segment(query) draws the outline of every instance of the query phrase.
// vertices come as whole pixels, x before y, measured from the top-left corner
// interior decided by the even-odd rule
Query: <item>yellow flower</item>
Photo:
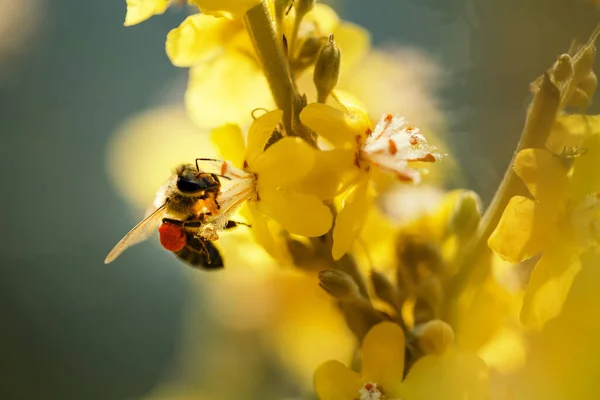
[[[540,328],[546,321],[559,313],[574,278],[580,268],[579,255],[587,249],[600,244],[600,175],[598,165],[600,157],[600,134],[593,134],[582,143],[585,153],[577,156],[570,171],[565,164],[572,160],[569,155],[557,156],[542,149],[526,149],[520,152],[515,159],[514,170],[523,181],[533,197],[516,196],[511,199],[488,243],[493,250],[504,259],[516,264],[541,253],[542,257],[537,263],[531,277],[525,296],[521,313],[522,322],[531,327]]]
[[[138,24],[150,18],[151,16],[156,15],[163,14],[170,4],[170,0],[127,0],[127,11],[124,26],[130,26]]]
[[[414,364],[408,374],[404,378],[405,350],[405,338],[403,330],[397,325],[390,322],[383,322],[373,327],[364,339],[362,347],[362,370],[360,375],[337,361],[329,361],[320,366],[315,372],[314,383],[317,394],[321,400],[369,400],[385,398],[391,400],[418,400],[467,399],[472,400],[488,398],[487,387],[487,373],[484,363],[473,355],[450,348],[441,354],[433,354],[423,357]]]
[[[264,0],[189,0],[190,4],[193,4],[197,6],[203,14],[212,15],[218,17],[222,17],[230,19],[241,19],[245,14],[249,10],[263,1]]]
[[[263,215],[270,217],[290,233],[308,237],[316,237],[324,234],[330,229],[332,222],[331,211],[315,196],[296,192],[292,188],[295,183],[308,173],[313,166],[317,150],[298,137],[285,137],[270,145],[264,150],[282,115],[280,109],[265,114],[256,120],[249,129],[246,147],[241,130],[238,126],[229,124],[213,131],[212,136],[223,157],[233,162],[223,164],[221,174],[233,177],[232,182],[225,186],[219,198],[220,207],[225,210],[234,209],[246,200],[253,232],[258,242],[273,256],[281,256],[281,251],[274,238]]]
[[[172,30],[167,36],[166,51],[173,64],[180,67],[190,67],[190,75],[185,97],[185,102],[191,119],[200,127],[212,127],[228,122],[243,125],[251,122],[251,111],[257,108],[273,109],[274,105],[271,93],[260,63],[249,37],[241,21],[220,19],[205,14],[197,14],[189,17],[177,28]],[[336,42],[344,47],[344,65],[352,65],[355,59],[362,57],[365,49],[368,48],[368,34],[361,28],[349,23],[341,22],[334,10],[324,4],[318,4],[303,19],[298,31],[297,45],[301,45],[308,39],[335,34]],[[287,37],[291,37],[293,27],[286,27]]]
[[[203,14],[230,19],[241,19],[249,9],[259,4],[262,0],[189,0],[189,3],[197,6]],[[163,14],[165,11],[175,0],[126,0],[127,4],[127,11],[124,26],[130,26],[138,24],[146,20],[155,15]]]
[[[440,155],[432,153],[435,149],[428,144],[417,128],[408,125],[404,119],[390,114],[384,116],[372,131],[368,116],[358,109],[350,109],[347,113],[325,104],[314,103],[306,106],[300,115],[301,122],[334,145],[334,150],[322,152],[312,173],[302,182],[303,190],[324,198],[332,197],[345,190],[333,232],[333,245],[332,254],[335,259],[339,259],[350,249],[353,242],[359,234],[365,220],[370,203],[369,188],[371,167],[376,167],[384,171],[394,173],[401,181],[418,182],[421,174],[407,165],[411,162],[423,161],[430,162],[435,161]],[[321,167],[326,164],[327,169]]]
[[[517,376],[515,391],[517,398],[528,399],[595,399],[600,391],[600,382],[598,378],[598,360],[600,356],[600,315],[597,310],[600,305],[600,292],[598,288],[600,281],[600,253],[597,248],[582,255],[582,270],[577,276],[565,301],[562,313],[553,320],[548,322],[542,331],[531,335],[527,363]]]

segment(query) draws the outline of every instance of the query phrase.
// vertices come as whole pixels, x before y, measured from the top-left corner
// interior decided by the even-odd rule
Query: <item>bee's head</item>
[[[220,183],[216,175],[196,170],[196,166],[191,165],[183,165],[177,168],[176,172],[177,174],[176,187],[183,195],[195,195],[207,192],[217,192],[220,187]]]

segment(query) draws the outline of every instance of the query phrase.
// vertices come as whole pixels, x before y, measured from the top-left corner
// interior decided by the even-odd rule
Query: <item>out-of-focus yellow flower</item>
[[[228,122],[243,125],[251,122],[251,111],[259,107],[272,110],[274,102],[260,63],[247,33],[241,21],[218,19],[209,15],[197,14],[189,17],[177,28],[172,30],[167,37],[166,47],[168,56],[175,66],[190,67],[190,76],[185,101],[191,118],[199,127],[212,127]],[[297,42],[299,47],[309,39],[334,34],[338,44],[344,47],[344,66],[350,66],[363,56],[369,41],[367,32],[356,25],[340,21],[334,10],[323,4],[316,4],[313,10],[305,15],[299,28]],[[287,25],[284,30],[291,38],[293,28]]]
[[[514,391],[520,399],[547,399],[551,400],[568,399],[595,399],[600,391],[600,381],[598,377],[598,365],[600,357],[600,315],[597,310],[600,303],[600,292],[597,287],[600,280],[600,253],[597,249],[587,251],[582,257],[582,269],[575,279],[568,295],[565,300],[563,310],[557,317],[546,324],[542,331],[531,335],[527,363],[516,377]]]
[[[496,229],[489,239],[489,246],[503,258],[513,263],[518,263],[541,253],[542,257],[534,268],[526,293],[521,314],[522,322],[531,327],[540,328],[546,321],[559,313],[575,276],[580,268],[579,255],[588,248],[600,245],[600,197],[600,175],[597,161],[600,157],[600,134],[593,134],[584,141],[582,146],[587,152],[576,157],[571,172],[565,163],[570,161],[568,156],[562,158],[542,149],[525,149],[516,156],[514,170],[523,181],[534,199],[516,195],[511,199]]]
[[[107,145],[107,165],[108,177],[123,198],[141,212],[151,205],[157,190],[164,182],[173,168],[181,163],[189,163],[199,156],[214,157],[218,155],[211,145],[209,132],[200,130],[190,121],[182,107],[164,106],[144,111],[129,118],[114,132]]]
[[[407,166],[411,162],[424,161],[431,162],[436,160],[439,156],[420,133],[418,129],[408,125],[404,119],[390,114],[383,117],[372,131],[369,118],[361,111],[354,109],[345,112],[325,104],[315,103],[307,105],[300,114],[300,118],[303,123],[334,146],[334,150],[324,152],[321,158],[327,160],[325,169],[318,162],[311,175],[303,182],[303,189],[323,198],[331,197],[345,190],[333,232],[333,242],[332,254],[335,259],[339,259],[347,252],[360,232],[365,220],[370,201],[368,193],[371,167],[375,167],[394,174],[402,181],[414,182],[420,179],[419,172]],[[335,182],[338,186],[332,186],[323,182]]]
[[[232,161],[235,167],[241,170],[232,172],[234,178],[231,187],[224,188],[219,201],[222,209],[229,209],[232,202],[238,204],[248,199],[247,206],[252,230],[258,242],[271,254],[276,257],[281,255],[281,250],[277,244],[263,216],[268,216],[278,223],[290,233],[308,237],[316,237],[324,234],[330,229],[332,222],[331,212],[316,196],[299,193],[293,190],[293,186],[311,170],[315,161],[317,150],[298,137],[285,137],[265,148],[282,115],[280,109],[265,114],[256,120],[249,129],[247,147],[244,142],[241,130],[237,125],[226,125],[213,131],[213,140],[224,158]],[[222,170],[225,175],[230,172]]]
[[[124,26],[130,26],[138,24],[148,19],[154,15],[163,14],[170,4],[172,0],[126,0],[127,4],[127,11]]]
[[[263,0],[189,0],[189,3],[196,6],[203,14],[230,19],[241,19],[248,10],[259,4]],[[138,24],[146,20],[155,15],[163,14],[168,7],[175,1],[173,0],[126,0],[127,4],[127,12],[124,25],[129,26]]]
[[[440,399],[488,399],[487,374],[485,365],[476,356],[461,352],[451,347],[447,349],[441,354],[430,354],[416,362],[404,379],[405,347],[404,331],[398,325],[388,322],[383,322],[373,327],[365,337],[362,348],[362,371],[360,375],[337,361],[329,361],[319,367],[315,373],[314,383],[316,392],[321,400],[368,400],[384,398],[388,399],[417,400]]]
[[[262,2],[264,0],[189,0],[190,4],[193,4],[197,6],[203,14],[212,15],[218,17],[222,17],[230,19],[241,19],[248,10]]]

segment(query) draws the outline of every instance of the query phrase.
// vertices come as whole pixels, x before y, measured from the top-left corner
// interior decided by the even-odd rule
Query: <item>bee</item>
[[[165,249],[173,252],[177,257],[191,266],[206,269],[215,269],[223,267],[223,261],[219,251],[212,242],[218,238],[217,231],[234,227],[240,223],[228,220],[237,203],[228,204],[225,209],[218,203],[221,192],[221,183],[220,178],[231,179],[223,174],[204,172],[198,167],[198,161],[217,161],[219,160],[196,159],[196,164],[180,164],[166,183],[159,189],[152,208],[148,215],[118,242],[105,259],[105,264],[112,262],[126,249],[147,239],[152,235],[157,227],[161,243]],[[225,172],[229,163],[221,162],[221,171]]]

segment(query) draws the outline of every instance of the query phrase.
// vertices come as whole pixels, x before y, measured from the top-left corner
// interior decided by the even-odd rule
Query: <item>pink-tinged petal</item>
[[[416,127],[409,125],[404,118],[387,114],[379,121],[371,135],[368,136],[362,149],[362,157],[367,161],[389,170],[394,171],[400,174],[405,170],[408,162],[434,162],[442,157],[436,152],[436,148],[428,144],[425,138]]]
[[[359,391],[363,385],[363,381],[359,374],[351,370],[338,361],[333,360],[325,363],[318,367],[314,375],[314,388],[320,400],[356,400],[359,396]]]
[[[350,251],[354,242],[360,234],[365,222],[371,202],[368,191],[369,187],[369,181],[368,176],[364,171],[357,180],[357,183],[346,192],[336,218],[333,233],[333,238],[332,255],[335,260],[339,259],[345,254]]]
[[[383,322],[376,325],[368,332],[363,341],[362,350],[362,374],[367,381],[377,383],[385,393],[393,394],[403,379],[405,356],[405,336],[401,327],[391,322]]]
[[[257,157],[263,153],[266,143],[281,120],[283,113],[281,110],[273,110],[257,118],[252,124],[248,132],[248,144],[245,158],[250,163]]]

